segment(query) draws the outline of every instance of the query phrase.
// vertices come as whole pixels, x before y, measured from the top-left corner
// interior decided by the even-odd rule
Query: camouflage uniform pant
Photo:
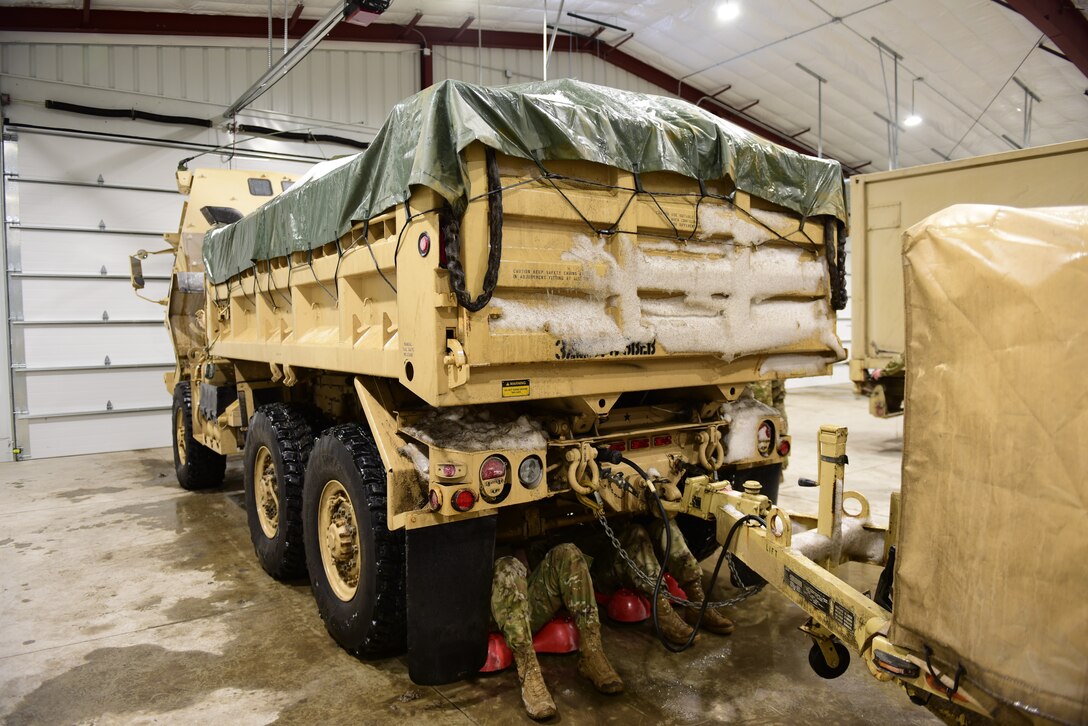
[[[620,543],[638,568],[655,580],[659,575],[665,547],[665,522],[655,518],[646,526],[636,522],[630,522],[622,526],[617,534]],[[594,561],[594,578],[603,587],[612,590],[624,587],[640,591],[648,595],[652,594],[653,588],[638,577],[632,569],[613,548],[607,556]],[[671,531],[672,545],[669,560],[665,565],[667,571],[681,584],[702,578],[702,572],[696,559],[688,547],[674,520],[669,519],[668,524]]]
[[[511,648],[516,651],[532,648],[532,634],[547,623],[564,605],[574,618],[579,630],[584,632],[586,628],[599,628],[599,618],[589,568],[581,551],[574,544],[564,543],[549,550],[539,565],[530,574],[522,562],[513,557],[503,557],[495,562],[491,600],[492,616]]]

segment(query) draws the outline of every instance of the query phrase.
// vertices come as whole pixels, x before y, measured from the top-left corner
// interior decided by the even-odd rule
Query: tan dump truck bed
[[[884,367],[905,353],[902,234],[914,224],[950,205],[963,203],[994,204],[1022,207],[1088,205],[1088,139],[1060,144],[904,169],[856,176],[851,179],[852,328],[851,377],[856,383],[866,382],[868,372]]]
[[[395,379],[429,405],[443,406],[583,396],[604,413],[624,391],[740,384],[762,379],[819,374],[845,355],[834,331],[827,249],[836,252],[842,224],[841,183],[836,165],[776,148],[685,104],[638,95],[623,110],[632,128],[655,136],[652,165],[611,137],[616,117],[592,106],[626,101],[603,89],[566,81],[518,91],[507,132],[529,137],[566,133],[549,118],[547,128],[513,129],[536,117],[523,106],[560,96],[571,99],[588,121],[573,141],[533,151],[487,139],[467,143],[439,166],[461,170],[449,180],[415,186],[406,170],[411,197],[389,206],[391,183],[401,166],[374,167],[374,149],[323,177],[297,186],[246,220],[209,234],[204,253],[211,279],[208,315],[213,354],[226,358]],[[499,108],[510,92],[448,83],[407,101],[427,110],[437,96],[477,96]],[[702,149],[673,138],[680,119],[685,132],[703,131]],[[456,273],[458,259],[465,270],[463,284]]]

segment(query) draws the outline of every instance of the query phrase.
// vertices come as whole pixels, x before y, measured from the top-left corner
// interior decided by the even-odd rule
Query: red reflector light
[[[472,508],[476,501],[476,495],[471,490],[465,489],[460,489],[453,496],[451,503],[454,509],[460,512],[465,512]]]
[[[648,448],[650,445],[650,438],[640,438],[638,439],[631,439],[629,443],[632,450]]]
[[[454,478],[457,473],[457,468],[455,464],[442,464],[439,468],[439,472],[441,477],[448,478]]]
[[[653,446],[664,446],[672,444],[672,438],[670,434],[665,436],[658,436],[654,437],[653,442]]]
[[[616,441],[608,444],[608,449],[616,451],[626,451],[627,447],[625,441]]]
[[[481,466],[480,477],[482,481],[505,478],[506,474],[506,462],[497,456],[493,456],[486,459]]]
[[[788,456],[791,450],[791,445],[789,440],[783,439],[778,446],[778,452],[780,456]]]
[[[426,232],[422,232],[419,236],[418,241],[418,250],[421,257],[426,257],[429,253],[431,246],[431,241],[429,236]]]

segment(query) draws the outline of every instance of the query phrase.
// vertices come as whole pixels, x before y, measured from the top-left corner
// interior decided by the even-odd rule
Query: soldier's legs
[[[495,562],[491,600],[492,616],[512,650],[532,648],[532,633],[526,567],[514,557],[503,557]]]
[[[618,534],[621,545],[628,554],[635,566],[648,576],[652,580],[656,580],[659,575],[661,567],[649,534],[644,526],[632,522],[625,525]],[[692,630],[675,611],[669,601],[661,594],[657,602],[658,622],[662,632],[667,639],[675,643],[686,643],[691,634]],[[613,553],[607,569],[611,579],[623,586],[637,590],[652,598],[654,587],[637,576],[633,568],[617,553]]]
[[[581,637],[581,657],[579,665],[580,672],[592,682],[598,690],[607,693],[616,693],[623,690],[623,683],[604,655],[601,639],[599,618],[589,568],[580,550],[573,544],[565,543],[552,548],[528,578],[529,621],[534,632],[551,619],[559,608],[565,606],[574,618]]]
[[[554,716],[557,710],[544,682],[532,643],[532,632],[528,594],[527,574],[525,566],[514,557],[503,557],[495,562],[491,600],[492,616],[502,632],[513,653],[521,686],[522,702],[529,716],[535,719],[545,719]]]
[[[703,573],[697,560],[689,549],[675,520],[670,519],[668,524],[671,535],[671,548],[666,568],[685,592],[689,601],[702,603],[706,598],[702,583]],[[700,626],[712,632],[724,635],[732,632],[735,627],[732,621],[716,610],[708,608],[703,615]],[[654,543],[663,558],[665,543],[664,535],[665,525],[661,520],[655,519],[650,525]],[[683,608],[684,619],[693,625],[697,622],[700,610],[693,608]]]

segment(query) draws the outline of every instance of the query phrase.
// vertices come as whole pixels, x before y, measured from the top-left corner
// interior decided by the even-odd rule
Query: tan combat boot
[[[521,683],[521,693],[523,704],[528,715],[535,720],[544,720],[557,715],[557,709],[545,684],[535,652],[528,650],[527,651],[513,651],[518,677]]]
[[[727,635],[735,631],[735,624],[717,610],[707,607],[699,628],[721,635]],[[681,585],[686,594],[689,601],[699,603],[706,600],[701,581],[695,580]],[[698,620],[700,608],[684,608],[684,616],[688,623],[695,624]]]
[[[579,664],[579,672],[593,683],[598,691],[609,694],[622,692],[624,688],[623,682],[606,657],[604,653],[599,626],[587,626],[579,628],[581,643],[580,647],[581,653]]]
[[[661,632],[667,640],[678,645],[686,644],[692,633],[693,629],[676,613],[671,604],[663,595],[658,598],[658,622]],[[693,643],[699,640],[698,635]]]

